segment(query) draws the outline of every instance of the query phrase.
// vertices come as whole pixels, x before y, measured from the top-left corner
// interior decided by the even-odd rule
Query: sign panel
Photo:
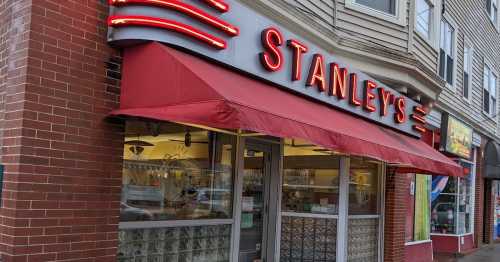
[[[236,0],[201,1],[197,0],[110,0],[111,9],[108,21],[108,41],[114,45],[127,46],[146,40],[151,40],[166,43],[199,55],[251,75],[256,78],[271,82],[281,88],[304,96],[411,135],[418,137],[424,132],[426,111],[417,103],[338,59],[328,51],[300,37],[274,21]]]
[[[446,113],[447,114],[443,114],[443,118],[441,132],[441,145],[444,151],[469,160],[472,148],[472,139],[473,129],[454,117]]]

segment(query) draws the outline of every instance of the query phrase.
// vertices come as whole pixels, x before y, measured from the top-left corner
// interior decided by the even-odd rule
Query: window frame
[[[484,63],[483,70],[483,74],[482,93],[482,100],[481,104],[482,112],[491,119],[497,122],[498,108],[498,74],[493,68],[492,64],[490,63],[485,60]],[[491,81],[491,76],[495,76],[495,95],[494,97],[496,106],[493,106],[492,99],[491,90],[492,90],[490,85]],[[489,92],[488,93],[489,111],[488,112],[484,110],[485,89]],[[489,72],[488,77],[488,88],[486,89],[485,86],[485,71],[487,68]],[[495,109],[494,111],[491,109]]]
[[[489,7],[488,5],[488,1],[486,1],[486,8],[485,10],[487,14],[489,20],[495,29],[498,31],[500,30],[499,23],[499,16],[498,11],[499,5],[499,0],[489,0]],[[496,11],[494,18],[493,16],[493,11]]]
[[[417,36],[431,46],[435,51],[439,52],[440,32],[440,27],[441,7],[438,0],[422,0],[427,2],[430,6],[429,27],[429,37],[427,37],[421,32],[417,28],[418,19],[417,14],[417,2],[415,1],[412,8],[414,9],[414,23],[415,25],[413,30]]]
[[[472,101],[473,89],[473,81],[472,81],[474,74],[474,48],[471,41],[466,37],[464,35],[463,63],[462,86],[462,98],[469,103],[473,102]],[[465,72],[467,66],[468,72],[468,87],[467,98],[465,95]],[[469,50],[468,55],[468,62],[466,66],[465,62],[465,50],[467,49]]]
[[[446,82],[446,86],[448,89],[455,90],[457,77],[457,36],[459,32],[458,30],[458,26],[450,16],[445,13],[441,18],[439,22],[439,28],[438,61],[438,65],[437,72],[439,76]],[[453,71],[451,72],[452,76],[452,84],[448,83],[447,78],[446,80],[447,67],[445,67],[445,74],[443,78],[439,73],[440,67],[441,67],[441,63],[439,54],[441,49],[441,37],[442,33],[441,28],[441,23],[444,23],[453,28],[453,33],[450,40],[451,42],[451,55],[453,59]],[[445,56],[447,55],[446,50],[445,51]],[[445,38],[446,40],[446,35]]]
[[[470,195],[469,193],[471,210],[470,214],[470,232],[466,233],[458,234],[459,218],[459,205],[460,197],[462,194],[460,191],[461,185],[465,178],[457,177],[452,177],[452,179],[457,179],[456,184],[456,193],[447,193],[455,196],[455,208],[454,212],[455,219],[454,223],[455,229],[455,233],[433,233],[431,228],[430,236],[460,236],[473,235],[475,232],[475,226],[474,228],[476,210],[475,209],[476,179],[476,167],[477,159],[476,155],[477,149],[473,147],[471,155],[471,159],[454,159],[459,162],[457,164],[466,163],[471,165],[470,176],[471,176]],[[432,205],[431,208],[432,211]]]
[[[406,17],[407,13],[405,9],[406,7],[406,1],[402,0],[395,0],[395,13],[394,15],[375,9],[357,2],[357,0],[345,0],[345,7],[349,9],[364,13],[371,16],[390,22],[396,24],[403,26],[407,25]]]

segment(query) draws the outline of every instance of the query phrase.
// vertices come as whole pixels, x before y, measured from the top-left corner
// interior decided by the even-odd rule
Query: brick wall
[[[119,70],[119,53],[107,46],[105,18],[108,10],[105,1],[57,0],[2,0],[0,4],[2,22],[12,20],[8,25],[0,27],[0,72],[2,77],[0,92],[5,98],[5,130],[2,142],[3,161],[6,165],[2,207],[0,211],[0,249],[3,261],[114,261],[116,252],[121,178],[122,126],[105,120],[105,115],[118,105],[119,83],[114,72]]]
[[[405,240],[406,206],[405,176],[397,173],[389,167],[386,177],[385,212],[384,243],[384,262],[397,262],[404,261],[405,251]]]

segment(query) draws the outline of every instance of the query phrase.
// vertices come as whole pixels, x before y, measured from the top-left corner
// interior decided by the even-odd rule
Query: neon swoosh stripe
[[[159,28],[174,31],[190,37],[193,37],[203,42],[208,44],[213,47],[219,49],[224,49],[228,46],[225,41],[202,31],[191,26],[181,23],[175,21],[151,17],[143,16],[110,16],[108,19],[108,26],[112,27],[135,26],[145,26]]]
[[[231,36],[237,36],[239,33],[239,29],[236,27],[207,13],[195,7],[176,0],[109,0],[110,5],[119,6],[130,4],[147,5],[154,5],[160,7],[176,10],[177,11],[188,15],[221,30]]]
[[[229,5],[222,0],[203,0],[206,4],[210,5],[210,6],[215,8],[221,12],[225,12],[229,11]]]

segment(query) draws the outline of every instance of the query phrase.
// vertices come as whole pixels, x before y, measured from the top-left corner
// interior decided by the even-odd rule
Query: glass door
[[[267,242],[268,202],[269,189],[268,189],[271,166],[270,159],[270,152],[261,147],[255,145],[247,144],[244,150],[243,172],[242,179],[241,208],[240,236],[239,245],[239,262],[261,262],[265,261]]]

